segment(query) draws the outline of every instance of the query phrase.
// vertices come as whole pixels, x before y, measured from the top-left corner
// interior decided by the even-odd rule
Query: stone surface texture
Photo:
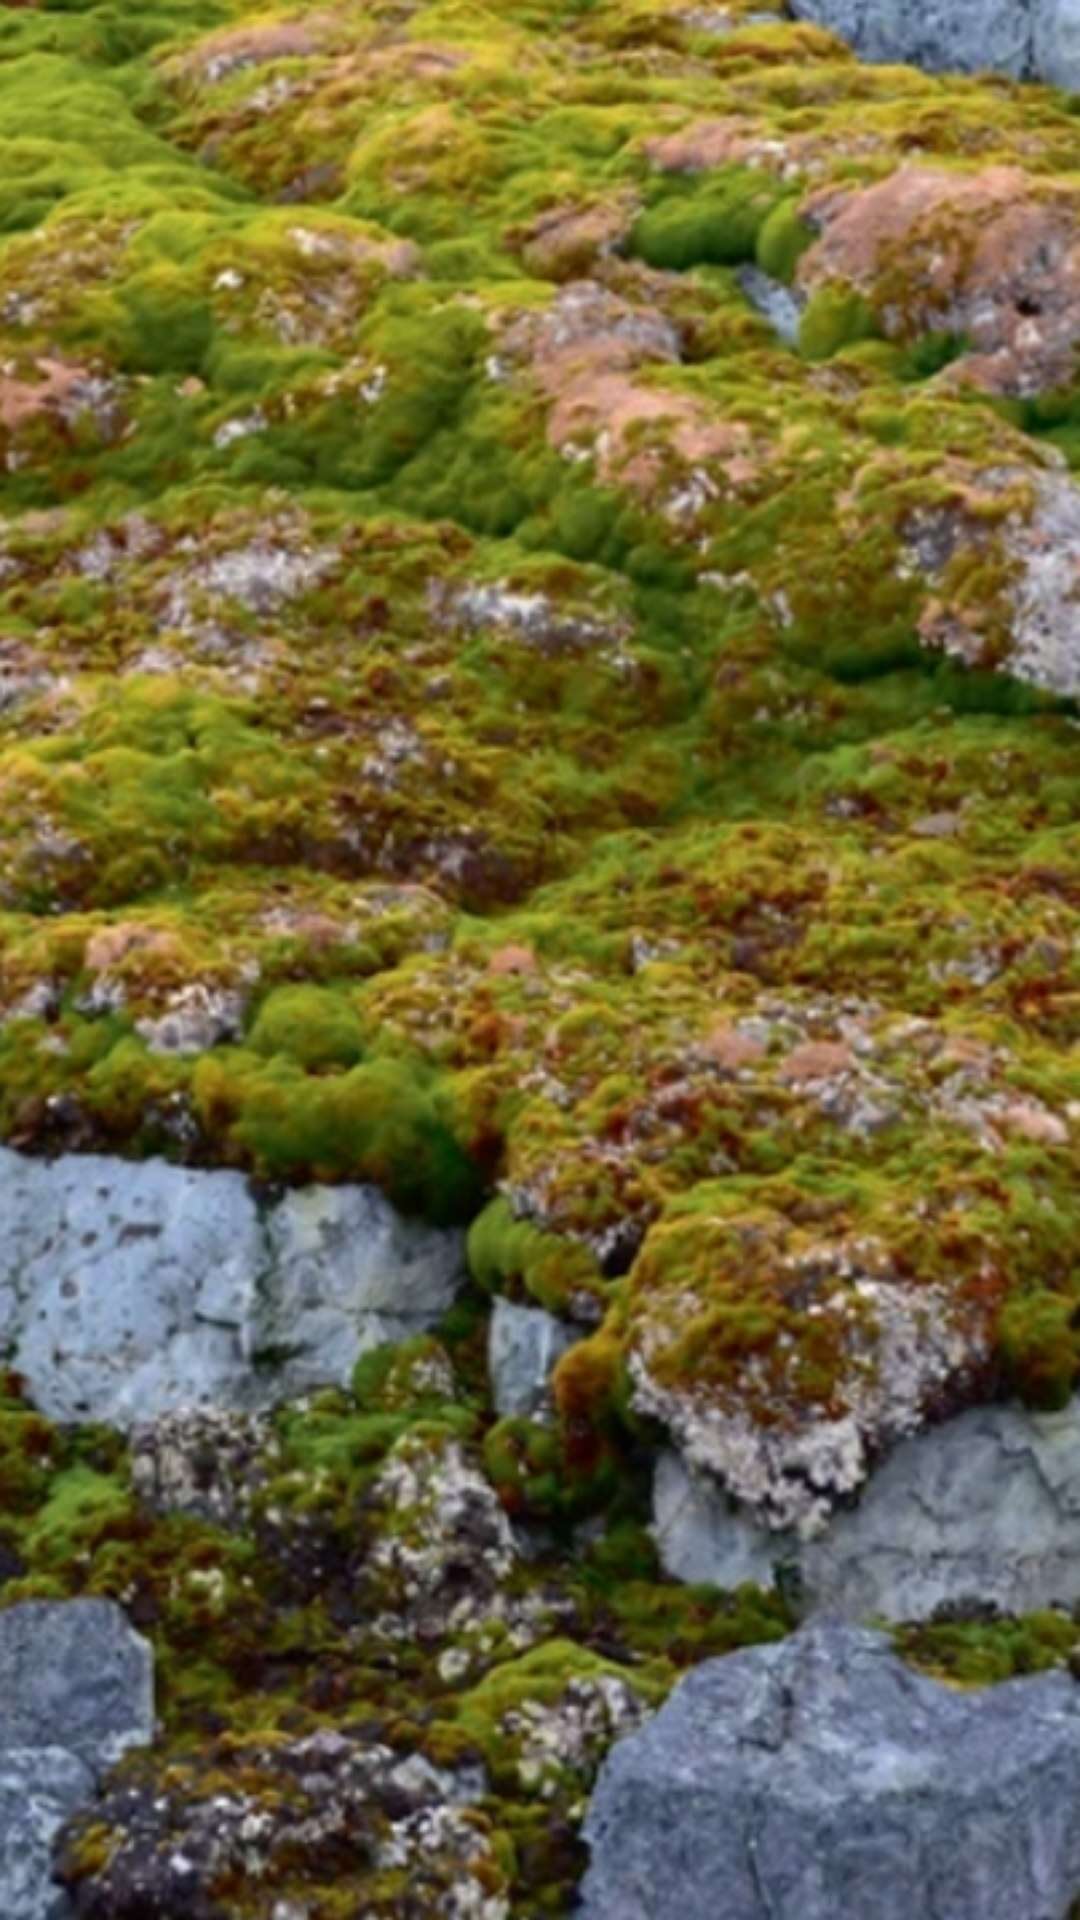
[[[53,1881],[51,1873],[53,1840],[66,1819],[92,1799],[95,1784],[92,1769],[75,1755],[61,1747],[0,1749],[0,1907],[9,1920],[69,1920],[73,1911],[66,1893]]]
[[[1038,77],[1056,85],[1074,88],[1080,81],[1080,9],[1070,0],[934,0],[928,5],[919,0],[791,0],[793,14],[829,26],[868,61],[912,64],[929,70],[996,71],[1015,78]]]
[[[501,1415],[531,1416],[550,1408],[550,1377],[556,1362],[577,1337],[568,1327],[543,1309],[523,1306],[500,1297],[493,1304],[489,1329],[488,1362],[494,1408]]]
[[[1029,395],[1070,380],[1080,327],[1077,300],[1080,278],[1076,189],[1069,181],[1046,181],[1016,165],[996,165],[962,175],[923,163],[902,166],[883,180],[853,187],[831,187],[807,196],[801,216],[819,237],[799,261],[797,279],[803,292],[842,281],[866,296],[886,337],[911,341],[933,331],[953,337],[959,349],[946,378],[990,392]]]
[[[52,1880],[52,1846],[58,1830],[68,1817],[91,1801],[102,1772],[131,1749],[149,1744],[154,1734],[153,1661],[149,1644],[132,1630],[120,1608],[110,1601],[89,1599],[66,1602],[26,1602],[0,1612],[0,1910],[7,1920],[66,1920],[71,1911],[67,1897]]]
[[[707,1663],[687,1676],[651,1723],[616,1746],[601,1772],[585,1827],[593,1858],[584,1885],[584,1920],[761,1920],[909,1920],[915,1915],[961,1920],[1065,1920],[1080,1885],[1080,1688],[1061,1673],[1017,1680],[983,1692],[959,1693],[903,1667],[884,1636],[832,1623],[806,1628],[785,1642]]]
[[[57,1419],[104,1419],[123,1426],[192,1405],[255,1410],[316,1385],[345,1382],[361,1350],[425,1328],[450,1304],[461,1272],[459,1236],[404,1221],[375,1189],[351,1186],[299,1189],[261,1206],[244,1178],[230,1172],[185,1170],[159,1160],[131,1163],[96,1155],[65,1156],[48,1163],[0,1149],[0,1210],[6,1226],[0,1257],[0,1339],[39,1407]]]
[[[974,1408],[900,1443],[871,1477],[856,1505],[836,1510],[826,1531],[808,1540],[764,1528],[705,1477],[691,1474],[674,1451],[660,1457],[654,1483],[654,1529],[663,1564],[675,1577],[733,1587],[745,1581],[786,1584],[802,1607],[852,1618],[928,1619],[940,1610],[975,1602],[1011,1613],[1080,1601],[1080,1399],[1058,1414],[1039,1414],[1011,1405]]]

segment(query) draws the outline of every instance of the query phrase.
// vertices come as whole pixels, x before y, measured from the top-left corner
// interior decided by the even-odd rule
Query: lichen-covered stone
[[[791,1531],[772,1532],[704,1477],[691,1474],[674,1452],[660,1456],[654,1484],[654,1527],[661,1559],[668,1571],[682,1579],[734,1587],[745,1581],[778,1582],[802,1609],[853,1618],[927,1619],[972,1605],[1017,1614],[1080,1602],[1080,1534],[1075,1498],[1080,1411],[1075,1399],[1061,1412],[1040,1414],[1009,1405],[974,1408],[900,1443],[874,1473],[855,1504],[835,1510],[826,1529],[808,1540]]]

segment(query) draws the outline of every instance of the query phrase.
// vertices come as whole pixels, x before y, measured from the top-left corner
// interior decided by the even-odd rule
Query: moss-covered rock
[[[183,1434],[136,1442],[135,1482],[118,1441],[52,1427],[24,1404],[3,1411],[9,1590],[116,1593],[157,1637],[170,1762],[186,1739],[184,1796],[213,1798],[199,1737],[294,1741],[358,1715],[392,1752],[471,1752],[459,1698],[554,1639],[637,1673],[783,1630],[774,1602],[680,1594],[657,1579],[640,1526],[651,1455],[669,1434],[763,1511],[804,1519],[854,1486],[897,1432],[1006,1388],[1051,1405],[1076,1386],[1077,771],[1080,400],[1075,377],[1075,112],[1053,89],[861,65],[830,33],[735,0],[718,15],[660,0],[521,0],[253,13],[235,0],[7,8],[0,33],[0,1139],[34,1152],[103,1150],[248,1171],[267,1182],[373,1180],[401,1207],[467,1227],[474,1283],[446,1327],[450,1357],[418,1349],[275,1419],[273,1437]],[[481,1825],[486,1897],[535,1914],[563,1912],[577,1869],[574,1778],[531,1802],[509,1759]],[[497,1294],[556,1313],[583,1334],[553,1383],[557,1418],[496,1420],[485,1393],[485,1302]],[[785,285],[800,338],[780,338],[750,300],[762,273]],[[343,1885],[297,1895],[332,1920],[368,1870],[351,1858]],[[786,1508],[800,1433],[817,1447],[800,1517]],[[443,1575],[410,1599],[428,1545],[470,1616],[459,1636]],[[430,1640],[368,1634],[369,1615],[423,1623]],[[100,1832],[77,1851],[85,1888],[112,1854]],[[254,1797],[281,1792],[282,1765],[261,1746]]]

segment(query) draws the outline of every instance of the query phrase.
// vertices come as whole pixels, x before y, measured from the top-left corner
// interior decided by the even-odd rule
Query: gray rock
[[[792,10],[798,17],[811,18],[835,31],[869,61],[908,63],[931,70],[977,71],[991,69],[1020,78],[1031,69],[1032,9],[1023,0],[908,0],[793,0]]]
[[[1080,1888],[1080,1688],[1061,1672],[1018,1680],[975,1694],[948,1689],[904,1667],[885,1636],[823,1622],[786,1640],[705,1663],[687,1675],[652,1722],[614,1747],[601,1772],[584,1828],[593,1858],[583,1889],[583,1920],[832,1920],[1065,1920]]]
[[[111,1765],[131,1748],[149,1743],[154,1731],[153,1666],[150,1644],[132,1629],[120,1607],[104,1599],[82,1599],[63,1602],[28,1602],[0,1611],[0,1748],[65,1748],[96,1770]]]
[[[101,1774],[130,1748],[150,1743],[154,1730],[152,1649],[130,1626],[121,1609],[109,1600],[88,1599],[63,1602],[28,1602],[0,1612],[0,1913],[8,1920],[66,1920],[72,1911],[67,1897],[51,1879],[52,1844],[65,1819],[92,1800]]]
[[[1032,70],[1048,83],[1070,89],[1080,86],[1080,0],[1040,0],[1034,9],[1034,26],[1032,60]]]
[[[737,278],[742,291],[752,306],[770,324],[780,342],[793,346],[798,342],[802,314],[806,303],[805,295],[775,279],[756,266],[746,265],[738,270]]]
[[[825,1531],[802,1541],[792,1532],[769,1532],[728,1499],[716,1483],[691,1474],[674,1451],[660,1457],[654,1482],[654,1529],[663,1565],[675,1577],[733,1587],[744,1581],[779,1583],[801,1593],[803,1607],[851,1617],[928,1618],[941,1607],[975,1599],[1011,1612],[1080,1601],[1080,1398],[1060,1413],[1039,1415],[1013,1405],[975,1408],[901,1443],[879,1467],[854,1507],[837,1509]]]
[[[909,63],[928,70],[995,71],[1017,78],[1036,77],[1067,88],[1080,86],[1080,7],[1077,0],[790,0],[793,14],[831,28],[867,61]]]
[[[8,1920],[65,1920],[72,1911],[66,1894],[51,1879],[52,1844],[65,1818],[92,1799],[95,1783],[91,1769],[73,1754],[58,1747],[0,1750],[0,1909]]]
[[[189,1170],[156,1160],[133,1164],[106,1156],[65,1156],[47,1163],[0,1148],[0,1351],[25,1377],[36,1405],[56,1419],[95,1418],[122,1425],[193,1405],[258,1410],[316,1385],[344,1383],[362,1350],[422,1330],[440,1316],[453,1298],[462,1264],[461,1235],[402,1220],[377,1189],[349,1186],[291,1191],[273,1205],[260,1206],[243,1176],[231,1172]]]
[[[488,1363],[494,1407],[499,1414],[531,1417],[547,1408],[551,1373],[560,1356],[580,1337],[546,1310],[518,1305],[500,1297],[494,1301],[489,1327]]]

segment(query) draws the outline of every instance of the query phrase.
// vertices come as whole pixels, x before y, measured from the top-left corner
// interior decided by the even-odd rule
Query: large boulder
[[[101,1774],[130,1748],[150,1744],[154,1730],[153,1666],[150,1645],[131,1629],[122,1611],[110,1600],[88,1599],[65,1602],[29,1602],[0,1612],[0,1912],[11,1920],[66,1920],[71,1906],[51,1875],[52,1847],[59,1828],[72,1813],[92,1802]]]
[[[1014,0],[790,0],[793,14],[831,28],[867,61],[911,64],[928,70],[995,71],[1017,78],[1036,77],[1067,88],[1080,85],[1080,11],[1075,0],[1032,0],[1032,4],[1016,4]]]
[[[593,1860],[584,1884],[584,1920],[765,1920],[907,1920],[929,1914],[940,1920],[1065,1920],[1080,1889],[1080,1688],[1061,1672],[1019,1680],[977,1694],[953,1691],[903,1666],[886,1637],[832,1623],[810,1627],[784,1641],[708,1662],[687,1674],[655,1719],[615,1747],[602,1769],[585,1825]]]
[[[1035,1414],[1015,1405],[975,1408],[902,1442],[872,1476],[855,1505],[836,1509],[825,1529],[809,1538],[764,1527],[704,1476],[693,1474],[673,1450],[660,1457],[654,1481],[654,1529],[663,1565],[675,1577],[733,1587],[745,1581],[785,1586],[804,1608],[848,1617],[929,1618],[939,1609],[974,1600],[1014,1612],[1080,1601],[1080,1399],[1057,1414]]]
[[[360,1351],[420,1331],[439,1317],[453,1298],[463,1261],[459,1234],[404,1221],[376,1189],[358,1186],[301,1189],[261,1205],[244,1177],[228,1171],[196,1171],[157,1160],[135,1163],[93,1154],[40,1161],[0,1148],[0,1341],[40,1409],[57,1419],[97,1419],[123,1425],[192,1405],[257,1410],[318,1385],[345,1383]]]

